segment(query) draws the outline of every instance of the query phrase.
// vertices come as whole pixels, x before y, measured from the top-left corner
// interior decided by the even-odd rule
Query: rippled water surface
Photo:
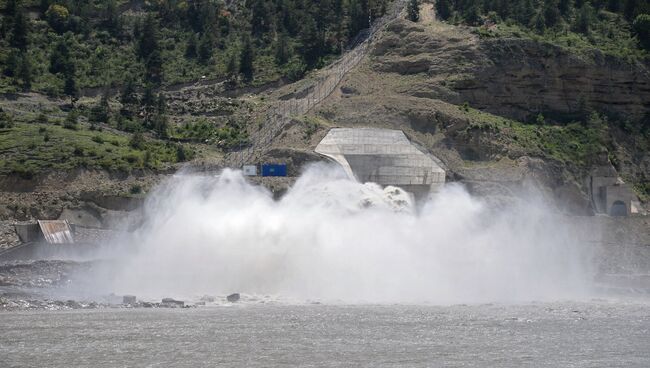
[[[243,305],[166,310],[98,310],[59,312],[14,312],[0,314],[0,367],[124,367],[129,366],[176,367],[227,366],[252,367],[285,366],[452,367],[650,367],[650,307],[644,303],[581,303],[534,304],[515,306],[492,305],[435,307],[417,306]]]

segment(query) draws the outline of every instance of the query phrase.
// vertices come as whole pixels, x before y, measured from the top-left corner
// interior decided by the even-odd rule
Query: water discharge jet
[[[340,169],[331,165],[317,164],[308,168],[283,198],[275,201],[268,190],[248,183],[240,172],[225,170],[219,177],[178,176],[161,185],[147,199],[145,211],[147,218],[143,227],[120,242],[117,261],[111,264],[110,277],[98,277],[97,286],[109,290],[155,298],[165,295],[186,296],[225,294],[230,290],[305,300],[356,302],[422,302],[441,303],[550,300],[588,295],[591,277],[588,249],[582,246],[566,218],[556,215],[539,200],[530,196],[526,202],[496,209],[471,196],[459,185],[447,185],[416,213],[407,198],[394,189],[386,190],[375,184],[362,184],[349,180]]]

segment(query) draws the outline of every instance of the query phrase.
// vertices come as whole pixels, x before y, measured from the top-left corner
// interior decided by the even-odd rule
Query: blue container
[[[286,177],[287,175],[287,165],[285,164],[263,164],[262,167],[262,176],[265,177]]]

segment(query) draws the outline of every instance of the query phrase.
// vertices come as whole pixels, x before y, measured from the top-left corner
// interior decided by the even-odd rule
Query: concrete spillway
[[[400,187],[417,195],[425,194],[435,190],[445,183],[445,170],[429,155],[422,152],[410,142],[403,132],[398,130],[367,128],[356,129],[346,128],[336,128],[330,130],[316,148],[316,152],[333,160],[342,166],[349,177],[360,182],[372,182],[385,186],[391,185]]]

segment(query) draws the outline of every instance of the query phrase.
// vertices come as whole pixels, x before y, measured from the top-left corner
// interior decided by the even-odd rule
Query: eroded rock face
[[[494,113],[523,120],[538,112],[548,115],[563,115],[579,113],[587,108],[594,108],[599,111],[616,113],[638,121],[650,110],[650,76],[647,65],[631,63],[594,51],[584,58],[568,52],[559,47],[530,40],[516,39],[497,39],[481,41],[481,50],[487,57],[488,62],[469,78],[465,83],[458,84],[455,89],[471,103]]]
[[[403,91],[413,96],[444,100],[457,105],[467,101],[471,106],[496,114],[520,120],[526,120],[540,113],[548,117],[570,118],[573,113],[577,116],[586,109],[592,109],[619,114],[637,121],[650,111],[650,66],[648,62],[630,62],[595,50],[586,54],[577,54],[551,44],[522,38],[479,38],[464,27],[432,26],[420,25],[401,21],[389,26],[383,38],[377,42],[373,50],[373,67],[376,71],[394,73],[406,76],[419,74]]]

